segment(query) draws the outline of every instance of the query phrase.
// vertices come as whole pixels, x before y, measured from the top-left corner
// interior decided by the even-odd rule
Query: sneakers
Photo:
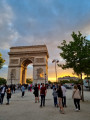
[[[6,103],[6,105],[9,105],[9,103]]]
[[[65,112],[60,109],[61,110],[59,110],[61,114],[65,114]]]
[[[76,112],[80,110],[77,109],[79,108],[75,109]]]
[[[65,114],[64,110],[63,112],[62,110],[61,114]]]
[[[42,107],[42,105],[39,106]]]

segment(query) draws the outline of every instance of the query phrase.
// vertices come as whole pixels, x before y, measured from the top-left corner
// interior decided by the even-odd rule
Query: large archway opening
[[[21,67],[22,65],[21,70],[21,75],[22,79],[21,80],[21,84],[26,84],[27,77],[29,79],[33,79],[33,62],[31,60],[27,59],[23,61]]]
[[[29,83],[33,82],[33,64],[32,63],[28,65],[27,68],[26,79],[26,81],[29,85]]]

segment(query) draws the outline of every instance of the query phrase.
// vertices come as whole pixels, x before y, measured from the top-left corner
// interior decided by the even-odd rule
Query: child
[[[57,92],[55,87],[52,94],[54,99],[54,103],[55,107],[57,106],[58,108],[57,97]]]

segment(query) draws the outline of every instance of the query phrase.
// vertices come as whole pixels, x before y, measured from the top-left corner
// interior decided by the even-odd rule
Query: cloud
[[[57,58],[62,63],[64,62],[62,58],[59,56],[60,50],[56,47],[61,44],[61,43],[64,39],[68,41],[72,40],[71,35],[72,31],[76,31],[74,32],[81,31],[82,34],[83,32],[83,35],[88,36],[90,35],[90,9],[90,1],[88,0],[62,0],[0,0],[0,50],[5,60],[6,58],[6,62],[5,64],[7,65],[9,60],[7,52],[8,52],[10,47],[13,46],[33,45],[46,44],[48,49],[50,58],[49,61],[49,72],[52,71],[52,63],[51,63],[54,58]]]
[[[11,7],[7,4],[6,0],[1,0],[0,3],[0,42],[1,40],[0,44],[0,48],[5,49],[9,48],[11,43],[12,43],[13,39],[17,38],[18,34],[14,29],[13,27],[13,23],[12,23],[14,15],[13,14]]]

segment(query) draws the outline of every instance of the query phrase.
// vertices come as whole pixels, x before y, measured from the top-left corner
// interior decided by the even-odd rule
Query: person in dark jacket
[[[35,100],[35,104],[38,100],[39,103],[39,87],[38,89],[37,84],[35,84],[34,90]]]
[[[45,105],[45,99],[46,93],[47,91],[45,86],[43,82],[41,89],[40,90],[41,102],[40,108],[41,106],[42,108],[42,103],[44,107]]]
[[[9,101],[11,97],[11,90],[9,86],[7,90],[6,89],[7,97],[7,101],[6,105],[9,105]]]

